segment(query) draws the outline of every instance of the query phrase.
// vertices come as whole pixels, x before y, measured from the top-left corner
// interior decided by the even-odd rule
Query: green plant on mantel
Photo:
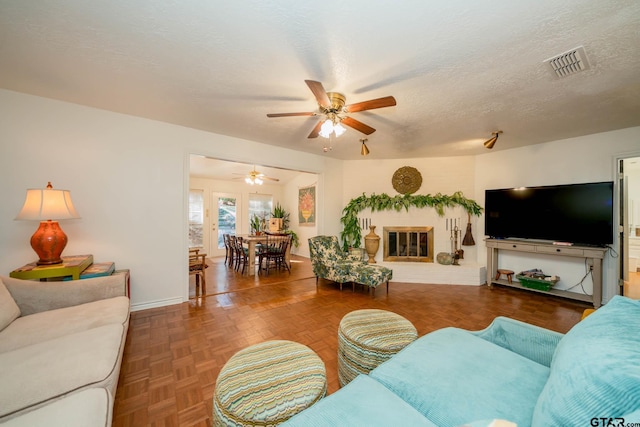
[[[348,250],[351,247],[359,247],[362,239],[361,230],[357,215],[363,210],[369,208],[373,212],[377,211],[394,210],[399,211],[403,209],[408,211],[410,207],[422,208],[429,207],[434,208],[439,216],[444,216],[445,209],[460,205],[469,215],[479,216],[484,209],[472,199],[468,199],[459,191],[449,195],[445,195],[438,193],[433,196],[429,194],[425,195],[400,194],[392,197],[384,193],[379,195],[373,194],[368,196],[364,193],[360,196],[351,200],[342,211],[343,215],[341,221],[343,229],[340,235],[344,250]]]

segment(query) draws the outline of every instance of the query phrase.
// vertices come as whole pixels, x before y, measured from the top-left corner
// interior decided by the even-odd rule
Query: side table
[[[120,274],[125,275],[125,295],[130,298],[130,273],[128,269],[115,270],[115,266],[113,262],[93,264],[93,255],[75,255],[62,257],[63,262],[60,264],[44,266],[38,266],[36,262],[33,262],[16,269],[10,273],[10,277],[25,280],[58,281],[77,280],[99,276],[118,275]],[[95,267],[93,270],[89,267]]]
[[[40,266],[35,262],[27,264],[11,272],[10,277],[19,279],[32,280],[44,279],[56,277],[72,276],[73,280],[79,280],[82,272],[93,263],[93,255],[77,255],[75,256],[68,256],[62,257],[62,263],[54,265],[46,265]]]

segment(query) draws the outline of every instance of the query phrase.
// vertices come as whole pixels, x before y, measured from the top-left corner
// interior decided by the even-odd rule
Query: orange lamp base
[[[41,221],[39,227],[31,238],[31,245],[33,249],[39,257],[37,265],[52,265],[62,263],[61,254],[67,243],[68,239],[66,235],[60,227],[57,221],[46,220],[48,221]]]

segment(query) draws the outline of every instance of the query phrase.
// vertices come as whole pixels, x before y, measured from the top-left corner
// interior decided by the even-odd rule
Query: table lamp
[[[31,238],[31,246],[39,257],[37,265],[50,265],[62,263],[61,254],[68,241],[67,237],[60,227],[57,220],[79,218],[71,200],[70,191],[53,189],[50,181],[45,189],[28,189],[24,205],[15,220],[41,220],[39,227]]]

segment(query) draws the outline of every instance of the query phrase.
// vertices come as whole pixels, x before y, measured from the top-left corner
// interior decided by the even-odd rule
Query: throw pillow
[[[9,292],[4,284],[0,278],[0,331],[3,330],[17,318],[20,316],[20,310],[15,301]]]
[[[621,296],[615,296],[603,307],[597,310],[576,325],[560,340],[553,357],[549,378],[537,402],[533,417],[533,426],[545,426],[591,425],[591,420],[595,418],[617,418],[640,408],[640,311],[640,302]]]

